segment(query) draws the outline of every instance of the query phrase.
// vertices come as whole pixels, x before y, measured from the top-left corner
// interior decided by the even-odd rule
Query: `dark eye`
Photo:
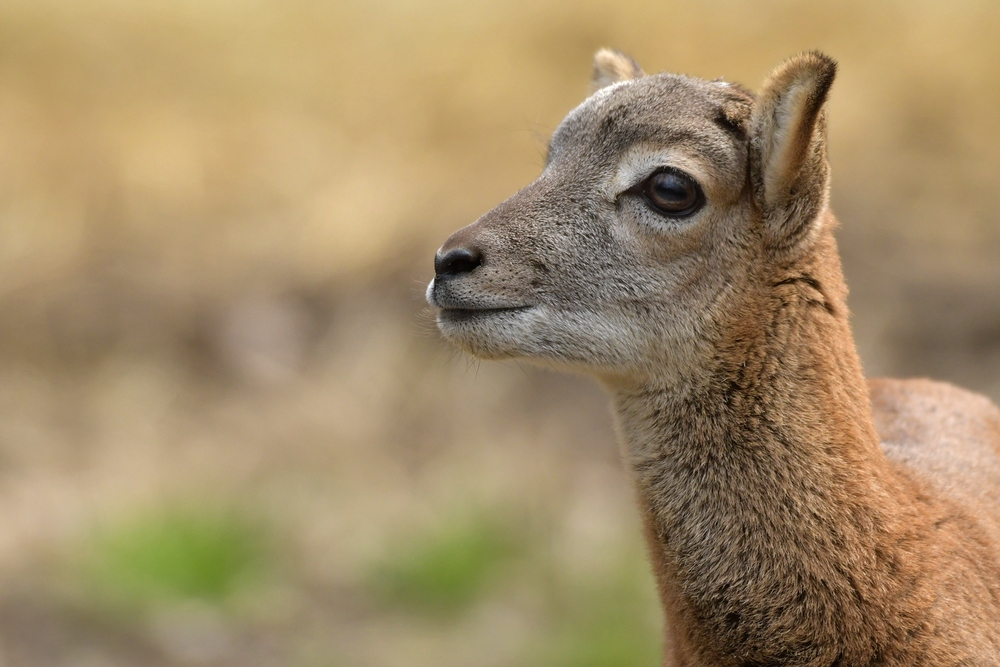
[[[700,209],[704,202],[704,197],[700,188],[694,180],[682,173],[671,171],[662,171],[654,174],[644,181],[642,185],[642,193],[649,205],[658,212],[669,217],[686,217]]]

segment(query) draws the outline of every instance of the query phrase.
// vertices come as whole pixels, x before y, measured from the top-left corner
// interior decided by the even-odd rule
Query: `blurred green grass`
[[[661,662],[660,618],[646,556],[636,544],[623,544],[609,561],[581,572],[566,569],[541,535],[533,535],[508,519],[513,513],[509,511],[447,521],[440,527],[408,535],[373,565],[368,583],[382,603],[400,612],[455,624],[476,607],[499,601],[515,607],[522,605],[511,592],[520,590],[541,591],[541,596],[533,599],[534,611],[522,609],[524,615],[540,614],[520,646],[518,665],[544,667],[654,667]]]
[[[407,610],[436,615],[454,616],[488,593],[490,584],[495,583],[504,566],[525,553],[527,548],[523,531],[519,531],[508,522],[483,515],[474,518],[458,519],[425,534],[413,535],[392,549],[392,554],[376,562],[369,576],[370,586],[384,602]]]
[[[74,569],[80,578],[80,588],[100,606],[116,612],[145,611],[166,606],[194,602],[223,606],[236,595],[259,586],[276,568],[276,552],[269,533],[263,524],[237,512],[188,507],[174,507],[150,511],[107,526],[97,532],[76,554]]]
[[[661,622],[648,565],[643,552],[635,549],[621,554],[611,567],[586,577],[563,582],[553,596],[550,627],[546,635],[532,648],[527,664],[539,667],[656,667],[662,663]]]

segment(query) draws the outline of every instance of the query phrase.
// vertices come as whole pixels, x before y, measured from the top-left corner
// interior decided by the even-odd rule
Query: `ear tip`
[[[789,59],[785,64],[783,69],[792,70],[803,73],[808,73],[821,82],[821,87],[829,87],[835,77],[838,66],[837,61],[828,55],[818,50],[809,50],[801,53]]]
[[[797,84],[805,84],[816,91],[819,97],[823,98],[831,87],[837,71],[837,63],[833,58],[819,51],[814,50],[800,53],[788,59],[773,70],[764,85],[764,97],[771,91],[781,91]]]
[[[642,69],[632,57],[620,50],[602,47],[595,54],[593,60],[593,65],[595,72],[613,72],[633,78],[643,74]]]
[[[625,59],[635,65],[635,61],[627,54],[619,50],[606,47],[600,47],[594,55],[594,62],[595,66],[600,65],[614,65]]]
[[[836,68],[837,64],[836,60],[822,51],[816,50],[809,50],[800,54],[798,57],[807,58],[816,63],[829,67]]]
[[[837,61],[828,55],[817,50],[812,50],[801,55],[809,60],[809,65],[820,73],[821,78],[832,80],[836,74],[838,67]]]
[[[626,54],[617,50],[606,48],[601,48],[595,53],[593,61],[593,68],[592,89],[596,90],[616,82],[641,77],[644,73],[636,61]]]
[[[601,47],[595,52],[594,59],[595,63],[600,62],[605,62],[614,59],[621,52],[607,47]]]

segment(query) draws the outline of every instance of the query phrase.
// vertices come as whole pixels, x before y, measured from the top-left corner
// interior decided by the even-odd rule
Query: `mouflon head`
[[[427,289],[427,301],[437,309],[437,325],[444,336],[478,358],[527,358],[590,372],[610,381],[617,377],[681,376],[695,372],[714,356],[725,332],[759,313],[762,293],[807,259],[818,240],[833,223],[827,212],[828,183],[823,106],[835,72],[835,62],[820,53],[804,53],[775,69],[757,97],[738,85],[666,73],[645,76],[636,63],[620,53],[602,50],[595,56],[594,93],[564,119],[552,137],[544,170],[535,181],[448,239],[435,256],[435,277]]]

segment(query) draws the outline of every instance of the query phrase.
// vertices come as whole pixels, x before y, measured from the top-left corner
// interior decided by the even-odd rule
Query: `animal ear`
[[[827,205],[828,195],[829,167],[826,156],[826,125],[823,107],[836,73],[836,62],[820,52],[808,52],[792,58],[775,69],[767,79],[751,115],[751,150],[754,157],[753,179],[758,200],[764,212],[766,233],[772,246],[789,249],[808,236],[817,217]]]
[[[601,49],[594,55],[592,82],[591,87],[594,92],[617,82],[643,77],[644,73],[638,64],[630,57],[619,51],[608,49]]]

